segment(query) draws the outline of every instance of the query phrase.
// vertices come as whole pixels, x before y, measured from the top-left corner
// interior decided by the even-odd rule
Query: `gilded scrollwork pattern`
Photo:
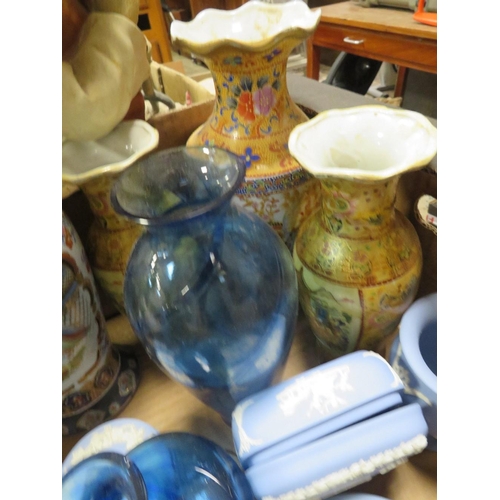
[[[395,195],[398,177],[381,182],[359,182],[330,178],[322,179],[322,207],[300,229],[294,250],[294,260],[298,275],[301,305],[309,319],[314,333],[332,356],[337,357],[357,349],[377,349],[383,339],[395,331],[403,313],[409,306],[417,293],[422,265],[421,249],[417,234],[407,219],[394,209]]]

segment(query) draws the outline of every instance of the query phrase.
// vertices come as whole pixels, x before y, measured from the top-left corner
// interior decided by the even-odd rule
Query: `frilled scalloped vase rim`
[[[433,159],[437,151],[437,130],[425,116],[417,112],[398,108],[391,108],[380,105],[365,105],[347,108],[323,111],[308,121],[295,127],[289,136],[289,150],[293,157],[310,173],[318,178],[335,177],[345,179],[363,181],[382,181],[425,166]]]
[[[63,181],[79,185],[83,184],[104,174],[117,174],[154,149],[159,143],[159,131],[144,120],[128,120],[120,123],[106,136],[93,141],[77,141],[65,140],[62,145],[62,177]]]
[[[189,22],[174,20],[171,26],[171,32],[172,42],[179,47],[184,47],[200,55],[207,55],[219,48],[227,45],[247,51],[260,51],[272,48],[278,42],[285,38],[292,36],[305,39],[314,32],[319,22],[321,13],[320,9],[311,10],[303,0],[293,0],[279,4],[268,3],[255,0],[251,0],[234,10],[226,10],[211,8],[205,9]],[[255,24],[259,15],[275,16],[282,14],[278,22],[274,19],[270,19],[265,29]]]

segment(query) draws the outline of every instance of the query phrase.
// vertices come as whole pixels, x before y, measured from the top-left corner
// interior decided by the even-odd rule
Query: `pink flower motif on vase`
[[[254,92],[253,95],[254,110],[255,114],[265,116],[269,114],[275,104],[275,96],[273,90],[271,86],[266,86],[259,89]]]

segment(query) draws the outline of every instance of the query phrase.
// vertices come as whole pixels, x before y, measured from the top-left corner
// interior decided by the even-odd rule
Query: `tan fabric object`
[[[86,4],[89,11],[96,12],[112,12],[121,14],[127,17],[136,24],[138,20],[139,10],[139,0],[86,0]]]
[[[63,138],[75,140],[95,140],[108,134],[124,117],[132,99],[140,89],[142,84],[151,75],[147,58],[145,37],[138,27],[124,15],[113,13],[91,12],[81,30],[75,54],[71,59],[62,63],[62,126]]]

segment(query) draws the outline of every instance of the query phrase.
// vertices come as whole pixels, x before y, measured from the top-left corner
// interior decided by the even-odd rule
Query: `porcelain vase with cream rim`
[[[413,226],[395,207],[396,190],[399,178],[405,172],[418,169],[428,164],[436,154],[436,129],[427,118],[416,112],[373,105],[342,109],[328,110],[294,129],[290,136],[289,148],[292,154],[310,173],[320,180],[322,189],[320,206],[301,226],[294,245],[294,263],[298,274],[300,302],[314,333],[329,357],[337,357],[358,349],[377,350],[384,339],[394,333],[403,315],[416,296],[422,268],[422,252],[417,234]]]
[[[289,244],[300,221],[317,201],[318,185],[288,152],[288,138],[292,128],[307,120],[307,116],[292,100],[288,92],[286,78],[287,62],[292,50],[314,32],[319,21],[320,11],[311,11],[303,1],[296,0],[280,4],[272,4],[252,0],[232,11],[205,9],[189,22],[174,21],[170,29],[173,44],[194,54],[205,62],[213,76],[216,94],[215,106],[209,119],[194,132],[186,143],[190,146],[209,145],[229,150],[243,159],[246,167],[246,178],[237,193],[236,202],[265,219]]]
[[[155,148],[159,140],[158,131],[143,120],[122,121],[110,134],[98,140],[85,142],[65,141],[62,146],[62,181],[78,185],[85,195],[95,218],[89,230],[87,250],[94,276],[103,290],[112,300],[119,311],[124,315],[123,302],[123,281],[128,258],[132,248],[142,231],[141,226],[116,214],[111,205],[110,198],[111,188],[118,175],[140,158]]]

